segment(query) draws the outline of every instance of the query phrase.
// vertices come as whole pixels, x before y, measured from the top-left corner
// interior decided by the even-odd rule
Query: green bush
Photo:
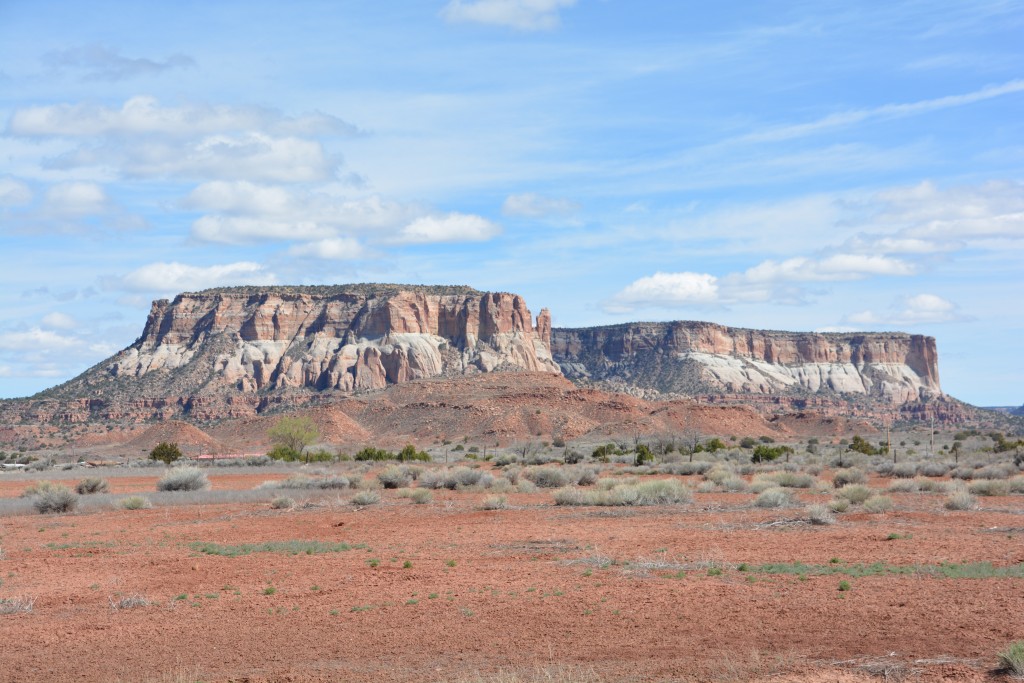
[[[182,453],[177,444],[175,443],[161,442],[151,451],[149,456],[151,460],[161,461],[168,465],[182,457]]]
[[[787,446],[770,446],[762,444],[755,447],[750,461],[756,463],[773,461],[787,453],[792,453],[792,449]]]
[[[1016,676],[1024,676],[1024,640],[1019,640],[1011,643],[1002,651],[998,655],[1000,664],[1002,668]]]
[[[877,455],[885,452],[885,448],[877,449],[872,446],[869,442],[858,435],[855,435],[848,447],[848,450],[859,452],[868,455]]]

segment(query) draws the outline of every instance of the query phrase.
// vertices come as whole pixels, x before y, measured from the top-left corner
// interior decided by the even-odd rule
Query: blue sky
[[[134,341],[154,299],[215,285],[361,282],[449,283],[522,293],[535,312],[547,305],[557,327],[645,320],[700,319],[738,326],[798,330],[903,330],[937,337],[943,389],[980,406],[1022,404],[1024,315],[1024,2],[1014,0],[870,2],[624,2],[620,0],[464,0],[133,3],[5,0],[0,12],[0,397],[27,395],[68,379]]]

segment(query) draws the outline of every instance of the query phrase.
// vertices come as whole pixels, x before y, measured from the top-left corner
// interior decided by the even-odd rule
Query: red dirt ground
[[[382,504],[361,509],[346,503],[352,492],[321,494],[320,507],[279,511],[262,504],[215,504],[50,516],[0,517],[0,598],[35,597],[34,611],[0,616],[0,681],[312,681],[448,681],[498,669],[534,671],[539,667],[577,667],[606,681],[697,680],[862,681],[892,679],[958,681],[1005,680],[994,668],[996,651],[1024,635],[1024,579],[941,579],[921,575],[848,578],[853,590],[839,592],[840,576],[775,575],[737,571],[735,565],[801,561],[810,564],[887,562],[894,564],[987,561],[1000,566],[1024,561],[1024,498],[982,498],[982,511],[945,512],[940,495],[895,494],[896,510],[885,514],[846,513],[831,527],[814,527],[799,521],[803,508],[761,510],[750,506],[751,494],[696,494],[690,505],[631,508],[556,508],[550,493],[508,494],[509,510],[479,510],[486,493],[436,492],[431,503],[417,506],[387,490]],[[309,555],[261,553],[235,557],[200,555],[191,543],[236,544],[309,539],[367,545],[344,552]],[[273,476],[262,474],[212,474],[215,488],[247,489]],[[156,476],[110,477],[114,492],[152,491]],[[110,597],[138,594],[155,604],[113,611]],[[25,482],[1,482],[0,497],[17,496]],[[706,567],[715,563],[730,565],[721,576],[709,576]],[[827,500],[818,494],[800,493],[803,502]]]

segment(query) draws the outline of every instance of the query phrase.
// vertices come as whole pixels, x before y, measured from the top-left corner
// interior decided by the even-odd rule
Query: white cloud
[[[848,315],[844,320],[850,323],[862,325],[913,325],[943,323],[970,319],[962,314],[954,303],[934,294],[919,294],[902,298],[895,302],[888,313],[880,314],[867,310]]]
[[[73,329],[77,327],[77,323],[73,317],[64,313],[55,311],[48,314],[41,319],[41,323],[45,327],[53,329]]]
[[[331,237],[334,231],[330,228],[310,221],[294,221],[272,220],[240,216],[226,216],[211,215],[201,217],[193,223],[191,236],[202,241],[231,244],[247,244],[270,240],[276,241],[289,240],[306,240]]]
[[[273,137],[261,132],[246,133],[209,135],[196,140],[178,141],[146,138],[135,141],[115,141],[95,147],[82,147],[47,162],[51,168],[65,170],[85,168],[116,168],[122,175],[143,178],[178,177],[183,178],[218,178],[281,182],[308,182],[332,179],[338,162],[329,157],[320,142],[294,137]]]
[[[1001,84],[988,86],[969,93],[954,95],[908,103],[888,104],[869,109],[849,110],[832,114],[808,123],[777,127],[740,137],[736,141],[749,142],[768,142],[783,141],[802,137],[837,128],[853,125],[870,120],[900,118],[933,111],[967,105],[1007,95],[1024,92],[1024,80],[1014,80]]]
[[[54,213],[69,215],[87,215],[105,213],[110,207],[110,203],[105,191],[99,184],[87,182],[68,182],[58,184],[49,188],[46,195],[46,208]]]
[[[116,52],[99,45],[88,45],[48,53],[42,57],[46,65],[58,70],[77,69],[84,71],[86,80],[116,81],[134,77],[157,75],[169,69],[195,67],[195,61],[186,55],[175,54],[162,61],[158,61],[146,58],[132,58],[121,56]]]
[[[478,0],[472,1],[450,0],[440,13],[448,22],[470,22],[508,27],[520,30],[551,30],[560,24],[559,9],[574,6],[576,0]]]
[[[121,288],[131,291],[156,292],[171,292],[194,291],[213,287],[239,285],[266,285],[275,284],[277,280],[276,276],[265,269],[262,265],[252,262],[241,262],[203,267],[186,265],[178,262],[159,262],[143,266],[120,278],[119,284]]]
[[[535,193],[522,193],[508,196],[502,206],[502,214],[509,216],[531,218],[542,218],[552,216],[564,216],[574,213],[579,209],[579,205],[567,199],[546,197]]]
[[[401,230],[395,241],[405,243],[467,242],[472,241],[486,241],[498,235],[501,231],[500,227],[480,216],[453,212],[442,216],[427,216],[418,218]]]
[[[76,338],[62,335],[50,330],[45,330],[38,327],[34,327],[28,330],[4,332],[0,333],[0,349],[6,350],[43,352],[59,350],[65,350],[79,346],[82,342]]]
[[[751,283],[764,283],[780,281],[793,282],[838,281],[863,279],[870,276],[906,276],[914,274],[916,270],[912,264],[901,260],[883,256],[860,254],[836,254],[820,259],[797,257],[780,262],[769,260],[747,270],[742,277],[743,281]]]
[[[258,107],[217,106],[189,104],[178,107],[163,107],[155,97],[138,96],[129,99],[119,108],[88,104],[62,104],[27,107],[15,110],[8,124],[8,135],[37,137],[95,137],[152,136],[178,138],[200,137],[218,133],[260,131],[280,135],[303,135],[326,134],[351,135],[359,133],[356,127],[338,118],[318,112],[300,117],[288,117],[277,111]]]
[[[199,208],[218,212],[284,215],[298,208],[291,191],[279,186],[261,185],[246,181],[213,181],[199,185],[189,194],[184,203],[186,207]]]
[[[710,305],[719,303],[719,290],[717,278],[711,274],[690,272],[668,273],[658,272],[653,275],[640,278],[629,285],[606,304],[605,309],[611,312],[628,312],[638,307],[671,307],[697,305]]]
[[[293,246],[288,251],[289,255],[299,257],[309,257],[327,260],[349,260],[361,258],[365,255],[365,251],[356,239],[349,238],[330,238]]]
[[[0,207],[6,206],[10,207],[28,205],[32,200],[33,194],[30,188],[26,183],[11,177],[0,177]]]

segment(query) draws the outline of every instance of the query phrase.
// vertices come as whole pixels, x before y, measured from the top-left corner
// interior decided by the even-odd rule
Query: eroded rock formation
[[[552,330],[552,354],[569,379],[671,394],[698,395],[840,396],[863,397],[897,405],[942,397],[934,338],[900,333],[827,334],[783,332],[733,328],[706,322],[677,321],[666,323],[632,323],[604,327]]]

